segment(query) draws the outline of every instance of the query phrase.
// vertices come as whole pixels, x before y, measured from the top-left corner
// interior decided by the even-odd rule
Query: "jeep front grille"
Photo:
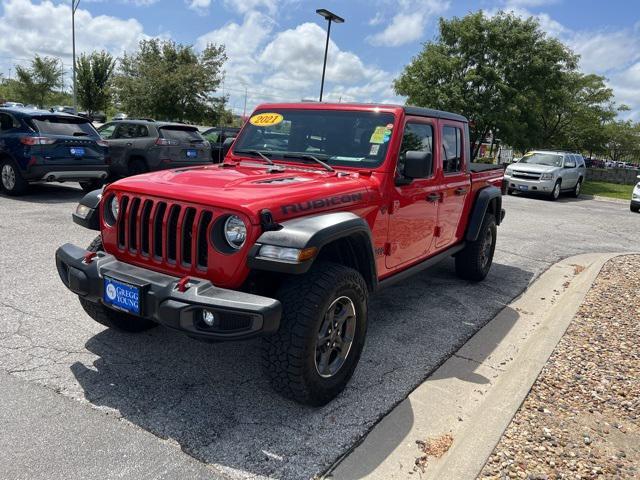
[[[208,267],[209,243],[210,228],[213,220],[213,212],[198,206],[186,206],[162,200],[135,195],[122,195],[120,199],[120,211],[117,223],[117,240],[119,249],[150,263],[158,263],[181,269],[186,272],[206,272]]]

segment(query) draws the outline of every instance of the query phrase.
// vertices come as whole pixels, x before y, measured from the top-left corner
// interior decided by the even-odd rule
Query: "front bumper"
[[[279,327],[281,315],[281,305],[278,300],[239,291],[217,288],[208,280],[190,278],[186,291],[178,291],[179,278],[159,273],[118,261],[114,256],[100,252],[90,261],[85,260],[88,251],[71,244],[66,244],[56,250],[56,265],[62,281],[71,291],[89,301],[103,304],[105,275],[116,280],[138,286],[140,290],[141,316],[163,325],[183,332],[193,337],[218,341],[242,339],[274,333]],[[202,322],[202,313],[205,309],[213,313],[216,319],[213,326],[209,327]]]
[[[535,193],[551,193],[555,185],[556,179],[548,180],[529,180],[505,175],[504,180],[507,189]]]

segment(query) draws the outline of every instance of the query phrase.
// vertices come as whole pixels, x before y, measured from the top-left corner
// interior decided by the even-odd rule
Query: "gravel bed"
[[[521,478],[526,479],[640,479],[640,255],[616,257],[605,265],[574,319],[501,439],[478,478],[487,479]]]

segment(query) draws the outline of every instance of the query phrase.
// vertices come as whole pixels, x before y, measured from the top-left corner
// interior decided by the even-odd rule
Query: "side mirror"
[[[229,137],[224,140],[222,147],[222,157],[225,158],[232,145],[235,140],[235,137]]]
[[[407,151],[405,154],[404,170],[403,174],[407,179],[426,178],[431,174],[432,168],[432,155],[430,152],[418,151]]]

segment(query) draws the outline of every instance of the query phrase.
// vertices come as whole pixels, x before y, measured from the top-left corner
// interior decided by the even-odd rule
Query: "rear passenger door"
[[[469,146],[466,144],[467,140],[464,135],[464,127],[463,123],[447,120],[440,120],[441,145],[440,154],[442,162],[441,183],[441,202],[438,217],[438,234],[436,238],[435,246],[439,250],[457,242],[463,234],[463,230],[460,226],[467,198],[470,194],[471,183],[468,162],[468,156]]]
[[[565,154],[563,164],[563,173],[562,188],[566,189],[575,187],[579,177],[577,165],[577,155],[571,154]]]

